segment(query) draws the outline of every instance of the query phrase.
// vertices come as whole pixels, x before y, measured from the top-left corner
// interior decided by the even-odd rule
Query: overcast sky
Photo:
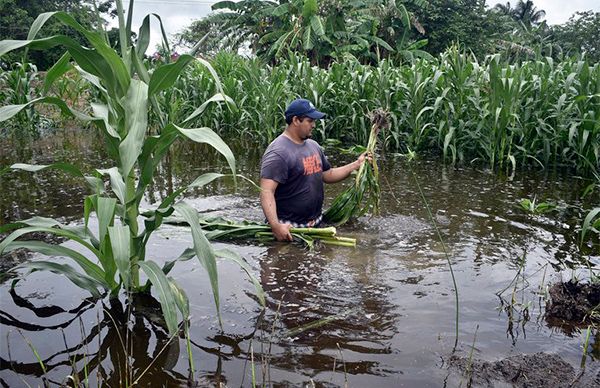
[[[146,14],[153,13],[160,15],[169,38],[194,20],[201,18],[211,11],[211,5],[218,1],[204,0],[134,0],[134,20],[133,24],[136,32]],[[561,24],[567,21],[571,15],[578,11],[592,10],[600,13],[600,0],[534,0],[535,8],[545,10],[548,24]],[[153,19],[151,26],[151,43],[148,51],[153,52],[156,45],[160,40],[160,33],[158,25]],[[488,7],[500,2],[504,4],[508,1],[514,6],[518,0],[487,0]],[[130,1],[124,0],[124,6],[127,10]],[[113,25],[117,24],[117,20],[113,20]]]

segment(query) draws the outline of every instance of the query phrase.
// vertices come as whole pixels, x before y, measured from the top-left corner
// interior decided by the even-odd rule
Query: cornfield
[[[221,78],[221,90],[237,104],[205,104],[202,114],[187,122],[192,126],[214,128],[222,136],[267,144],[279,134],[284,126],[283,112],[287,103],[298,96],[306,97],[329,116],[313,132],[316,140],[337,139],[347,144],[366,144],[370,133],[369,111],[380,108],[390,112],[390,127],[380,133],[382,150],[392,152],[405,152],[409,149],[421,154],[432,154],[451,164],[465,164],[474,163],[509,172],[532,166],[541,168],[566,167],[588,177],[600,171],[600,65],[574,59],[556,62],[549,58],[517,64],[503,63],[499,56],[491,56],[482,61],[455,48],[451,48],[434,60],[416,60],[411,64],[398,66],[384,60],[376,66],[366,66],[349,60],[342,63],[333,63],[327,70],[311,66],[308,60],[299,56],[294,56],[274,67],[263,64],[258,59],[246,59],[230,53],[219,53],[211,63]],[[216,93],[220,92],[210,72],[200,65],[187,68],[169,91],[160,96],[157,102],[171,122],[180,122]],[[150,122],[158,132],[161,125],[157,117],[151,117]]]

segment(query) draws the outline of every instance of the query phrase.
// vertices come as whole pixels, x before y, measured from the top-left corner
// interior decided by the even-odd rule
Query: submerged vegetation
[[[142,61],[149,39],[149,16],[144,20],[136,46],[130,40],[132,0],[126,22],[122,2],[118,0],[121,57],[100,34],[86,29],[65,12],[42,13],[33,23],[26,40],[6,40],[0,42],[0,55],[22,48],[42,50],[61,45],[66,51],[59,61],[46,74],[44,90],[48,91],[55,80],[74,67],[88,83],[94,97],[86,112],[80,112],[58,97],[45,95],[0,107],[0,121],[6,121],[37,104],[53,104],[65,114],[96,125],[104,139],[113,166],[85,174],[72,164],[60,163],[45,165],[15,164],[2,170],[5,174],[9,169],[35,172],[47,169],[57,169],[87,181],[92,194],[86,197],[83,206],[84,226],[67,226],[54,219],[35,217],[0,227],[0,233],[11,232],[0,244],[0,254],[19,248],[25,248],[50,257],[59,256],[69,257],[79,268],[44,260],[23,263],[20,267],[34,271],[45,270],[66,276],[71,282],[98,298],[107,294],[116,299],[123,290],[130,297],[149,292],[151,285],[159,298],[169,334],[174,335],[179,331],[179,316],[185,323],[189,318],[189,303],[186,295],[176,281],[168,276],[174,264],[161,268],[156,262],[146,259],[148,242],[151,236],[162,224],[164,218],[176,212],[190,225],[193,239],[192,255],[186,252],[181,256],[187,259],[196,256],[208,272],[218,314],[220,305],[216,256],[236,259],[236,254],[229,252],[215,251],[200,228],[196,211],[184,202],[175,201],[189,187],[199,187],[225,175],[210,173],[204,174],[188,185],[175,190],[144,218],[140,213],[140,204],[159,164],[177,139],[186,139],[210,145],[225,157],[234,179],[236,175],[235,157],[227,144],[209,128],[185,128],[164,116],[156,98],[172,86],[185,66],[196,59],[189,55],[181,56],[175,63],[156,66],[151,73]],[[92,49],[88,49],[64,34],[37,39],[40,30],[49,19],[55,19],[84,36]],[[20,237],[40,232],[65,238],[79,244],[86,253],[38,241],[22,241]],[[199,60],[211,74],[217,92],[185,121],[199,115],[209,102],[226,100],[217,77],[209,63]],[[148,117],[150,110],[154,110],[160,124],[157,136],[149,136]],[[96,234],[91,231],[89,221],[94,212],[99,227]],[[147,276],[147,283],[141,276],[142,271]],[[260,296],[260,285],[256,282]]]

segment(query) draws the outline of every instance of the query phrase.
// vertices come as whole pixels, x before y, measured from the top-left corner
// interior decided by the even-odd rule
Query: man
[[[261,190],[260,198],[262,209],[275,237],[279,241],[291,241],[290,227],[317,227],[322,218],[322,208],[324,197],[323,183],[335,183],[344,179],[361,166],[365,159],[365,154],[361,155],[356,161],[340,167],[332,168],[318,143],[310,139],[316,121],[326,116],[317,110],[311,102],[305,99],[298,99],[290,103],[285,112],[286,127],[283,133],[270,144],[264,154],[262,159],[260,184]]]

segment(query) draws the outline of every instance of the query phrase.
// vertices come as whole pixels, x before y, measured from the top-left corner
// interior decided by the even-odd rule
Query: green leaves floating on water
[[[379,215],[380,190],[379,183],[379,174],[376,159],[375,151],[377,144],[377,137],[380,130],[388,126],[388,113],[380,109],[371,112],[370,117],[372,126],[367,146],[366,151],[372,158],[371,162],[365,161],[360,168],[356,176],[355,183],[335,198],[331,206],[324,214],[324,219],[328,222],[337,225],[341,225],[347,222],[352,218],[360,217],[371,210],[373,215]]]
[[[541,214],[549,212],[556,209],[557,205],[549,202],[544,202],[536,203],[536,197],[534,196],[533,200],[528,199],[524,199],[520,201],[520,205],[522,209],[529,213],[534,214]]]

